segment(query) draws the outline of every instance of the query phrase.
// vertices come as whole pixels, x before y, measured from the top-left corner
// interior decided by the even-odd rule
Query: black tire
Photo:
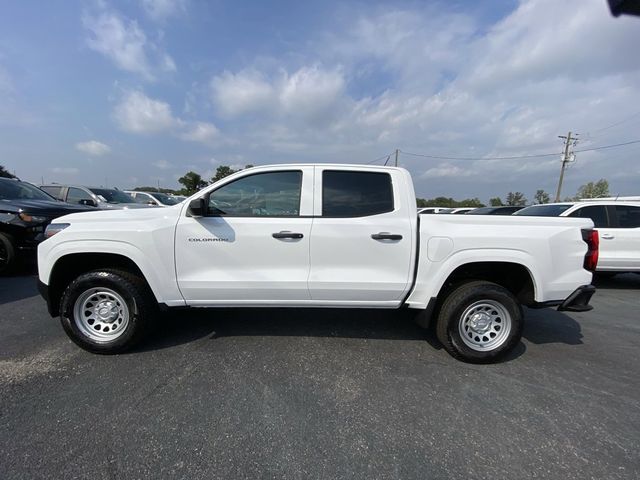
[[[449,293],[442,303],[437,320],[436,329],[437,337],[447,351],[454,357],[460,360],[471,363],[489,363],[497,360],[513,349],[520,341],[524,324],[524,318],[521,305],[511,292],[499,285],[485,281],[471,281],[460,286]],[[472,348],[462,339],[459,326],[461,319],[467,308],[477,302],[487,301],[501,305],[510,318],[511,322],[510,330],[505,334],[501,343],[490,350],[482,351]],[[501,328],[498,322],[496,327]]]
[[[101,269],[83,274],[69,284],[62,295],[60,311],[60,320],[65,331],[72,341],[82,348],[93,353],[108,354],[120,353],[130,349],[144,337],[148,326],[157,311],[157,305],[150,290],[145,281],[137,276],[125,271],[110,269]],[[124,328],[115,339],[107,341],[97,341],[82,331],[74,317],[74,307],[79,297],[89,291],[100,287],[109,289],[120,295],[127,305],[129,313],[128,320]]]
[[[10,273],[15,268],[16,260],[16,251],[14,246],[12,237],[7,234],[0,233],[0,275],[4,275]]]

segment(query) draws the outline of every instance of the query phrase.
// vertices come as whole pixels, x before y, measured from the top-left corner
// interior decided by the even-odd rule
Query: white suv
[[[590,218],[599,232],[600,241],[599,258],[596,271],[617,273],[626,272],[640,272],[640,201],[593,200],[576,202],[534,205],[523,209],[513,214],[519,216],[556,216]]]

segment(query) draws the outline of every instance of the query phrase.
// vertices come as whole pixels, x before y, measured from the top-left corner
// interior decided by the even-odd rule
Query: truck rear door
[[[314,217],[311,231],[309,288],[313,302],[339,305],[398,306],[410,287],[413,263],[416,214],[414,200],[409,202],[405,186],[406,181],[401,170],[381,169],[377,171],[372,169],[334,166],[315,166]]]

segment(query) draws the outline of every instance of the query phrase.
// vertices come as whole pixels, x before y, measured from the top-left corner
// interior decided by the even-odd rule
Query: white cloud
[[[270,77],[254,70],[244,70],[234,74],[226,71],[211,80],[212,100],[219,112],[230,117],[260,114],[272,117],[286,116],[308,124],[326,123],[338,112],[340,101],[347,101],[344,92],[346,83],[343,75],[338,68],[327,70],[317,65],[303,66],[291,74],[283,69]]]
[[[156,133],[174,130],[179,125],[180,121],[173,116],[170,105],[168,103],[150,98],[140,91],[131,91],[126,93],[118,105],[116,105],[113,116],[120,128],[126,131],[136,133]]]
[[[460,167],[456,165],[448,164],[441,164],[441,165],[431,168],[427,170],[422,174],[421,178],[439,178],[454,177],[469,176],[474,174],[470,169]]]
[[[110,147],[105,144],[95,140],[91,140],[89,141],[76,143],[75,148],[80,151],[94,156],[100,156],[110,152]]]
[[[153,166],[162,170],[166,170],[172,168],[173,166],[172,164],[165,160],[160,160],[152,163]]]
[[[184,13],[187,8],[187,0],[141,0],[142,5],[146,13],[155,21],[164,21],[173,15]]]
[[[173,115],[171,107],[167,102],[149,97],[139,90],[126,92],[114,109],[113,117],[119,128],[130,133],[147,134],[169,133],[185,141],[198,142],[209,145],[221,135],[218,129],[213,123],[198,121],[187,121]]]
[[[127,19],[115,12],[103,9],[96,14],[84,13],[82,20],[83,25],[88,32],[87,45],[92,49],[104,55],[113,61],[116,66],[122,70],[138,74],[148,80],[153,80],[158,71],[170,72],[177,70],[174,61],[167,53],[161,51],[157,45],[149,40],[136,21]]]
[[[184,140],[205,143],[210,143],[219,136],[219,131],[217,127],[211,123],[205,122],[195,122],[188,127],[187,131],[181,134],[180,137]]]
[[[76,175],[79,173],[79,169],[74,167],[55,167],[51,168],[52,172],[57,174],[72,175]]]
[[[274,102],[274,88],[259,72],[248,70],[250,71],[242,71],[236,74],[225,71],[222,75],[214,77],[211,82],[212,95],[212,99],[217,108],[225,115],[234,116],[250,112],[262,111],[271,106]]]

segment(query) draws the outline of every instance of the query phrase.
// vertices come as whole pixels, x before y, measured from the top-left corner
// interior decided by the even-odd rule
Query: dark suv
[[[28,183],[13,179],[0,178],[0,274],[8,272],[15,264],[22,254],[33,255],[39,242],[44,241],[44,232],[46,227],[53,219],[67,214],[91,210],[90,208],[78,205],[73,206],[56,200],[38,188]]]

